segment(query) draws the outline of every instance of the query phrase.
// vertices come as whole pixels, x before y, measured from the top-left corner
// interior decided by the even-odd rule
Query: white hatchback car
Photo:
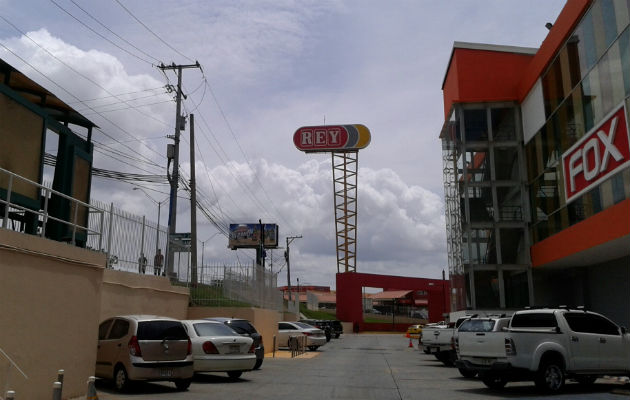
[[[324,331],[308,324],[300,322],[295,322],[283,321],[278,323],[278,347],[288,347],[289,338],[292,336],[306,335],[307,339],[307,347],[313,351],[326,344],[326,339]]]
[[[184,320],[182,322],[192,342],[192,352],[195,372],[227,372],[228,376],[233,379],[239,378],[243,372],[252,370],[256,363],[255,347],[252,338],[242,336],[228,326],[218,321],[200,320]]]

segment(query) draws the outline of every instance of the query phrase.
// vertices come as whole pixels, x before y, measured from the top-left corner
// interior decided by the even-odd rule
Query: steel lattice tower
[[[345,152],[332,152],[332,163],[335,219],[336,241],[337,268],[338,272],[356,272],[356,244],[357,222],[357,187],[358,165],[358,151],[347,151]]]

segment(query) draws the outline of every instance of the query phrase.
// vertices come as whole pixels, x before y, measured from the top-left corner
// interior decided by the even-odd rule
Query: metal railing
[[[77,236],[84,237],[82,244],[88,249],[105,253],[107,257],[107,268],[134,273],[160,275],[164,273],[163,261],[160,267],[156,255],[160,249],[165,261],[166,256],[168,232],[167,228],[140,216],[115,208],[114,205],[92,200],[90,205],[0,168],[0,183],[7,182],[6,194],[0,193],[0,219],[2,228],[33,234],[43,237],[47,236],[46,232],[49,222],[54,221],[67,227],[68,235],[66,242],[77,246]],[[190,252],[177,252],[174,258],[174,284],[189,287],[191,291],[191,301],[195,304],[213,306],[250,306],[282,310],[282,295],[277,289],[277,275],[254,265],[207,265],[197,267],[197,284],[191,285]],[[51,216],[49,210],[49,201],[54,195],[68,202],[71,217],[69,221]],[[14,196],[16,186],[23,192],[38,193],[42,198],[30,202],[43,205],[35,209],[23,206],[11,200],[21,196]],[[87,227],[78,222],[82,212],[87,213]],[[29,232],[26,221],[30,219],[35,228],[35,232]]]

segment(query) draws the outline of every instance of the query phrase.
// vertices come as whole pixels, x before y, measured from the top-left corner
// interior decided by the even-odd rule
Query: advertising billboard
[[[366,147],[371,142],[371,134],[366,126],[359,124],[352,125],[339,125],[313,126],[301,127],[294,133],[293,140],[297,149],[306,152],[355,151]]]
[[[245,223],[241,224],[230,224],[229,229],[229,242],[228,247],[235,251],[238,248],[256,248],[260,246],[260,232],[261,224],[257,223]],[[264,237],[263,244],[264,248],[278,248],[278,224],[262,224],[264,232]]]
[[[597,126],[585,135],[562,155],[562,164],[564,177],[565,199],[568,204],[616,172],[630,165],[630,143],[628,132],[625,107],[622,105],[610,114]]]

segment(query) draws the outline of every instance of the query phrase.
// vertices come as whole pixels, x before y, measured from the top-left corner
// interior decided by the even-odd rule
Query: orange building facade
[[[628,127],[630,102],[630,2],[623,0],[569,0],[539,49],[455,42],[443,84],[445,122],[440,135],[443,151],[447,235],[452,309],[514,309],[526,306],[558,305],[583,306],[606,314],[619,323],[630,325],[630,139]]]

